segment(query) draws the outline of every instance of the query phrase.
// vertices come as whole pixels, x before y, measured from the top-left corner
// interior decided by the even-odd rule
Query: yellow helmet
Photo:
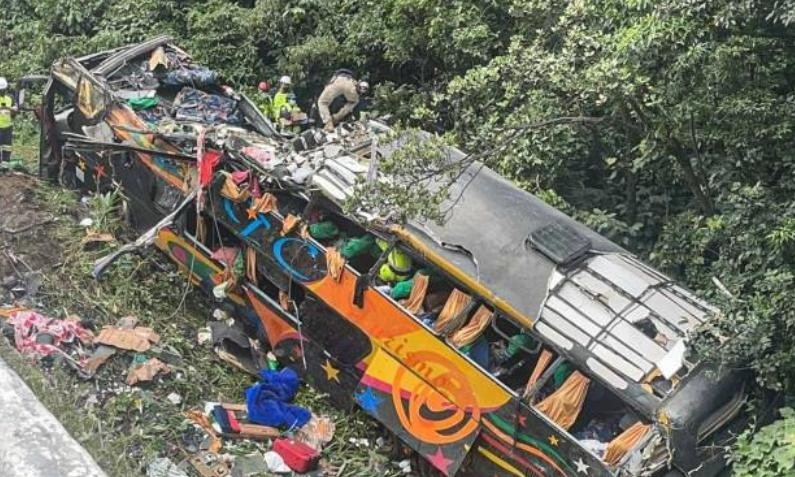
[[[402,281],[409,279],[412,266],[412,260],[406,253],[398,249],[394,249],[388,254],[387,262],[380,267],[379,272],[379,277],[383,282],[392,283]]]

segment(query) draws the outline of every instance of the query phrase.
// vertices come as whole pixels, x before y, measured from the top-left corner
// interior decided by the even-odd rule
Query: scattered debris
[[[285,462],[281,455],[274,451],[269,451],[264,454],[264,460],[268,468],[271,472],[278,473],[290,473],[292,470]]]
[[[161,373],[166,374],[170,372],[171,368],[157,358],[151,358],[146,360],[145,356],[140,355],[136,355],[133,361],[133,365],[129,371],[125,382],[131,386],[141,382],[151,381],[157,375]],[[142,358],[146,361],[141,362]]]
[[[356,447],[369,447],[370,445],[369,439],[365,438],[355,438],[351,437],[348,441]]]
[[[333,421],[327,416],[320,417],[313,415],[310,421],[299,430],[296,434],[296,440],[303,442],[319,451],[333,439],[335,428]]]
[[[83,367],[86,377],[90,377],[94,376],[100,367],[111,357],[116,353],[116,349],[109,346],[101,345],[96,347],[94,351],[86,360]]]
[[[214,319],[221,321],[225,321],[229,319],[230,318],[227,312],[219,308],[217,308],[213,311],[212,315]]]
[[[173,393],[168,394],[166,398],[167,400],[176,406],[180,405],[182,402],[182,396],[175,392],[171,392]]]
[[[203,327],[198,330],[197,335],[197,343],[200,345],[204,345],[212,339],[212,330],[208,327]]]
[[[222,441],[206,415],[200,410],[190,410],[185,413],[186,417],[192,421],[207,433],[210,437],[210,442],[206,450],[212,453],[216,453],[221,450],[223,445]]]
[[[81,244],[84,249],[94,248],[100,244],[107,243],[112,243],[116,241],[115,237],[109,233],[102,233],[90,230],[86,230],[86,236],[81,240]]]
[[[250,477],[259,476],[271,472],[275,472],[266,461],[266,457],[260,454],[249,454],[249,455],[236,456],[232,470],[232,477]],[[283,466],[287,468],[287,473],[291,470],[282,462]]]
[[[203,452],[201,453],[190,457],[188,461],[199,474],[203,477],[225,477],[231,474],[228,466],[214,454]]]
[[[152,344],[158,343],[160,339],[159,335],[150,328],[144,327],[136,327],[132,329],[109,326],[105,326],[95,340],[96,343],[109,345],[121,349],[141,352],[145,352],[149,350]]]
[[[168,458],[158,458],[151,462],[147,469],[146,477],[189,477],[187,473],[176,464]]]
[[[87,228],[93,226],[94,222],[93,219],[89,218],[83,218],[79,223],[80,226],[83,227]]]
[[[210,327],[214,348],[218,356],[225,361],[246,372],[253,375],[258,375],[258,370],[264,367],[263,362],[262,355],[260,351],[259,343],[249,337],[246,333],[243,325],[238,322],[232,320],[232,324],[222,321],[214,322],[210,323]]]
[[[397,465],[403,474],[410,474],[411,472],[411,462],[409,459],[405,459],[397,463]]]

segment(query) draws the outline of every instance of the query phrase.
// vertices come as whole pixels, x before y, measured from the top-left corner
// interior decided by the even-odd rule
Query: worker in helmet
[[[8,92],[8,83],[5,77],[0,77],[0,163],[10,161],[13,138],[13,128],[12,117],[16,114],[17,110],[12,97]]]
[[[266,117],[271,118],[272,98],[269,92],[270,90],[270,86],[268,82],[263,80],[259,82],[258,87],[257,85],[258,92],[256,100],[257,105],[260,110]]]
[[[353,112],[360,101],[360,97],[369,91],[369,84],[365,81],[358,81],[350,70],[341,69],[335,73],[325,87],[320,96],[317,104],[320,117],[326,131],[331,131],[349,115]]]
[[[279,79],[277,92],[274,94],[271,113],[271,117],[273,121],[278,123],[281,118],[290,119],[293,112],[301,111],[297,107],[295,94],[291,92],[292,86],[292,81],[290,76],[284,75]]]
[[[403,251],[394,246],[387,256],[387,262],[380,267],[378,274],[379,279],[386,284],[393,286],[398,283],[412,278],[412,269],[413,265],[411,257]],[[376,239],[376,244],[382,251],[386,251],[390,244],[382,239]]]

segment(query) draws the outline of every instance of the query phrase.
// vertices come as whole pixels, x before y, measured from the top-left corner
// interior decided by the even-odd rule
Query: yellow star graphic
[[[254,219],[257,217],[258,213],[257,209],[253,208],[254,207],[249,207],[247,210],[248,218],[250,219]]]
[[[340,370],[335,368],[328,359],[327,359],[324,365],[320,367],[325,371],[327,378],[329,381],[333,380],[340,384],[338,376]]]
[[[550,435],[548,439],[551,445],[554,446],[558,446],[559,440],[555,435]]]

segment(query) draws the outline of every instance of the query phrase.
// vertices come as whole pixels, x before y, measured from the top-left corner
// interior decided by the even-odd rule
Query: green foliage
[[[754,434],[749,431],[740,436],[736,445],[736,450],[734,454],[734,474],[739,477],[751,476],[758,477],[790,477],[795,476],[795,411],[789,407],[780,410],[782,418],[774,423],[764,427]]]
[[[377,165],[378,172],[389,178],[388,182],[381,181],[363,182],[357,185],[356,192],[346,205],[347,212],[355,212],[360,209],[367,212],[399,222],[404,222],[411,218],[425,220],[443,221],[445,213],[444,204],[451,194],[451,186],[466,168],[467,161],[452,162],[445,148],[448,143],[445,138],[428,135],[416,130],[397,129],[381,141],[399,144],[401,147],[388,156],[380,159]]]

